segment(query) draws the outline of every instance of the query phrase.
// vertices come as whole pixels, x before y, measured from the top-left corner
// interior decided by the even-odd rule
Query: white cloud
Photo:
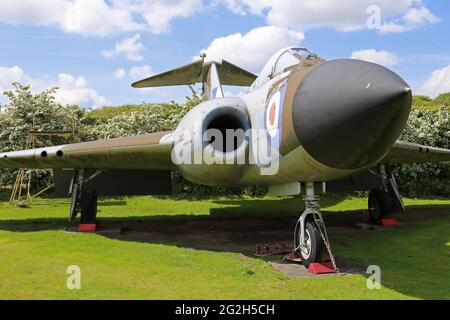
[[[322,27],[330,27],[342,31],[350,31],[361,30],[367,28],[367,21],[369,17],[367,10],[370,6],[377,5],[380,9],[383,22],[382,32],[393,32],[393,28],[397,28],[396,32],[407,31],[428,23],[434,23],[438,20],[427,8],[423,6],[421,0],[319,0],[304,0],[300,1],[284,0],[216,0],[216,3],[220,2],[226,6],[233,12],[237,14],[244,14],[248,13],[256,15],[264,16],[269,24],[293,29],[303,31],[313,28]]]
[[[125,77],[126,73],[126,72],[123,68],[119,68],[115,70],[114,75],[116,79],[121,79]]]
[[[0,67],[0,96],[5,91],[7,91],[13,89],[13,85],[11,85],[15,82],[18,82],[29,81],[28,77],[27,77],[22,69],[17,66],[15,66],[10,68],[8,67]]]
[[[428,24],[435,24],[441,20],[433,14],[425,7],[422,6],[417,8],[412,8],[407,11],[404,16],[396,21],[389,22],[385,23],[381,26],[380,33],[399,33],[409,31]]]
[[[58,76],[58,81],[56,85],[59,89],[55,94],[55,100],[64,105],[70,105],[74,104],[81,105],[87,105],[91,106],[95,108],[100,107],[106,104],[107,102],[105,98],[99,95],[98,95],[96,91],[88,87],[86,79],[84,77],[80,77],[76,78],[70,74],[60,73]]]
[[[144,65],[142,66],[132,67],[129,72],[130,77],[134,78],[135,79],[143,79],[149,77],[154,74],[153,70],[152,69],[149,65]]]
[[[132,8],[132,11],[141,13],[151,31],[157,33],[168,32],[170,29],[170,22],[177,17],[188,17],[199,11],[203,7],[202,0],[157,0],[149,1],[143,0],[145,1],[133,1],[133,3],[139,3]]]
[[[119,33],[146,30],[156,33],[169,31],[171,21],[179,17],[187,17],[202,9],[202,0],[81,0],[5,0],[1,0],[0,22],[38,26],[49,26],[56,27],[65,32],[78,33],[85,35],[102,36],[108,36]]]
[[[217,60],[224,59],[255,72],[259,72],[266,61],[278,50],[283,47],[297,45],[304,39],[304,34],[300,32],[274,26],[266,26],[258,28],[252,30],[246,34],[237,33],[222,37],[217,38],[211,42],[208,48],[202,50],[207,56],[207,60]]]
[[[22,24],[38,26],[55,26],[65,32],[80,33],[85,35],[106,36],[117,33],[134,31],[144,29],[144,25],[136,22],[131,12],[122,8],[118,8],[103,0],[43,0],[39,1],[31,0],[2,0],[0,15],[0,21],[16,24]]]
[[[49,26],[56,27],[65,32],[78,33],[85,35],[106,36],[128,32],[142,31],[147,30],[157,34],[170,31],[171,22],[176,19],[189,17],[202,10],[204,0],[39,0],[1,0],[0,22],[38,26]],[[421,0],[304,0],[300,1],[284,0],[213,0],[214,4],[221,3],[237,14],[244,15],[248,13],[265,17],[268,24],[303,31],[317,27],[330,27],[344,31],[360,30],[366,28],[366,23],[369,16],[366,11],[369,6],[375,5],[380,7],[383,19],[382,32],[401,32],[410,30],[423,25],[437,22],[438,18],[423,5]]]
[[[386,51],[378,51],[374,49],[369,49],[365,50],[355,51],[351,54],[351,59],[356,59],[363,60],[375,63],[386,66],[393,66],[398,64],[399,60],[397,56],[393,53]]]
[[[419,93],[425,95],[429,96],[433,98],[437,97],[439,94],[444,93],[450,92],[450,65],[444,68],[440,69],[433,72],[419,90]]]
[[[221,3],[234,13],[243,16],[247,14],[247,13],[244,6],[239,1],[233,0],[214,0],[213,3],[214,4],[216,5]]]
[[[69,74],[59,73],[57,81],[50,81],[38,79],[35,79],[29,76],[18,66],[10,67],[0,67],[0,90],[1,92],[13,89],[12,82],[18,82],[24,84],[30,84],[33,92],[42,91],[48,88],[57,86],[59,89],[55,95],[55,100],[62,104],[73,104],[91,107],[98,107],[107,103],[106,99],[98,94],[95,90],[89,87],[85,77],[79,77],[77,78]]]
[[[144,45],[140,42],[141,34],[135,34],[134,36],[125,39],[115,44],[115,49],[111,50],[102,51],[101,54],[105,57],[109,58],[118,55],[124,55],[128,60],[133,61],[139,61],[143,59],[142,54],[141,56],[141,51],[145,49]]]

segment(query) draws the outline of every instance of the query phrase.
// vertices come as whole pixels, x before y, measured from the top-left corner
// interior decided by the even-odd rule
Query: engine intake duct
[[[228,155],[234,154],[241,149],[246,147],[246,134],[250,127],[250,122],[248,116],[244,112],[239,109],[231,107],[221,107],[210,111],[203,121],[204,143],[204,147],[212,148],[217,153],[221,153],[225,157]]]

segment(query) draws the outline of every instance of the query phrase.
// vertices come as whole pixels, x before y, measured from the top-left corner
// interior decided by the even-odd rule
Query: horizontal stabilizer
[[[250,72],[224,60],[220,63],[214,62],[205,62],[202,58],[192,63],[148,78],[134,83],[131,85],[135,88],[142,88],[167,86],[190,85],[197,83],[205,83],[207,80],[209,70],[214,63],[216,65],[218,74],[222,85],[241,86],[250,86],[255,80],[257,76]]]

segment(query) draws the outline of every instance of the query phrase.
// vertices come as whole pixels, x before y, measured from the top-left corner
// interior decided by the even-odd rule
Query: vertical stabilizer
[[[217,68],[216,63],[212,63],[209,68],[205,83],[204,84],[204,96],[206,100],[209,100],[219,98],[223,98],[224,96],[223,89],[220,80]]]

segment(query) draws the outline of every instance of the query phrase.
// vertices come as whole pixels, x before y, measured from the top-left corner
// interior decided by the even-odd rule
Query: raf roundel
[[[275,123],[276,109],[276,105],[277,104],[273,103],[270,108],[269,115],[269,123],[271,126]]]
[[[278,132],[279,116],[280,101],[281,95],[279,91],[275,93],[274,93],[270,99],[268,104],[268,108],[266,114],[266,128],[268,132],[268,133],[272,138],[276,136]]]

